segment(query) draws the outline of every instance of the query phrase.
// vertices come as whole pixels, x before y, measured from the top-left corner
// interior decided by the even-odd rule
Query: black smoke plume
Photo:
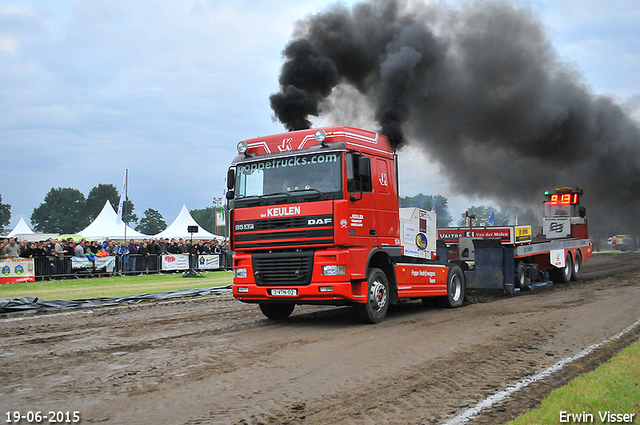
[[[380,132],[388,136],[396,149],[407,143],[417,143],[444,167],[453,188],[463,194],[495,199],[503,205],[527,205],[542,199],[542,192],[560,186],[580,185],[586,192],[583,198],[593,229],[601,233],[635,233],[640,212],[640,127],[611,97],[594,94],[578,72],[559,59],[548,39],[544,27],[531,11],[503,1],[478,1],[456,8],[440,3],[426,4],[419,1],[372,0],[349,7],[338,4],[299,22],[294,38],[284,50],[285,61],[280,78],[281,91],[269,97],[277,118],[290,130],[311,127],[309,116],[319,116],[332,103],[363,102],[372,107]],[[333,89],[343,85],[355,88],[357,96],[351,91]]]

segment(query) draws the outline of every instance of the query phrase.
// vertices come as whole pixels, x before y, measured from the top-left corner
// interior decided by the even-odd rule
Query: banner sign
[[[205,270],[216,270],[220,269],[220,254],[215,254],[213,255],[198,255],[198,269]]]
[[[162,270],[189,270],[189,255],[185,254],[166,254],[162,256]]]
[[[0,259],[0,284],[24,282],[31,282],[35,281],[35,273],[34,260],[31,258],[6,258],[4,259]]]
[[[105,269],[109,273],[113,272],[116,262],[116,257],[112,256],[107,257],[95,257],[95,261],[91,261],[89,258],[83,257],[72,257],[72,269],[93,269],[95,265],[95,270]]]
[[[511,244],[529,242],[531,241],[531,226],[506,226],[500,227],[489,226],[485,227],[476,227],[470,228],[466,227],[450,228],[444,228],[438,229],[438,238],[448,243],[457,243],[460,238],[489,239],[499,239],[504,244]]]

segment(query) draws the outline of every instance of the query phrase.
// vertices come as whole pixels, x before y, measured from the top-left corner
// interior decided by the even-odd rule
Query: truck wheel
[[[465,295],[465,281],[464,274],[461,268],[457,266],[453,266],[449,268],[447,280],[447,296],[440,299],[440,305],[443,307],[448,307],[453,308],[460,307],[463,303]]]
[[[514,276],[514,281],[516,288],[520,288],[521,290],[526,289],[526,268],[525,264],[521,261],[519,261],[515,269]]]
[[[565,264],[565,268],[554,268],[552,271],[551,276],[554,283],[567,283],[571,280],[573,268],[573,263],[570,252],[567,252],[566,257]]]
[[[270,319],[279,320],[288,318],[295,308],[295,304],[282,304],[264,303],[260,303],[259,306],[262,312],[266,317]]]
[[[377,268],[373,268],[368,271],[367,285],[368,283],[367,302],[363,304],[357,304],[356,308],[361,319],[366,323],[379,323],[385,318],[389,303],[389,285],[385,273],[381,270]]]
[[[582,263],[582,258],[580,250],[576,250],[575,254],[575,258],[573,264],[573,268],[571,278],[571,280],[579,280],[580,276],[581,269]]]

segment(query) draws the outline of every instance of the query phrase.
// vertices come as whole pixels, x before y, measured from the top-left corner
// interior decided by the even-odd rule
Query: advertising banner
[[[113,272],[116,262],[116,257],[112,256],[107,257],[95,257],[95,261],[91,261],[89,258],[83,257],[72,257],[72,269],[92,269],[95,267],[96,270],[104,269],[109,273]]]
[[[0,284],[10,283],[27,282],[35,281],[35,273],[34,260],[31,258],[6,258],[4,259],[0,259]]]
[[[186,254],[167,254],[162,256],[162,270],[168,270],[166,271],[177,270],[189,270],[189,256]]]
[[[212,255],[198,255],[198,269],[203,270],[216,270],[220,269],[220,254],[214,254]]]

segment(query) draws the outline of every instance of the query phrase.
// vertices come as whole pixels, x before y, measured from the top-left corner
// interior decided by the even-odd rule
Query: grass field
[[[569,423],[629,423],[640,424],[640,342],[639,340],[619,353],[607,362],[593,371],[580,376],[571,381],[565,386],[551,392],[549,396],[542,401],[540,406],[507,424],[512,425],[548,424]],[[616,416],[606,416],[608,412]]]
[[[233,272],[215,272],[203,273],[197,277],[184,278],[181,273],[156,275],[108,277],[49,281],[29,282],[0,285],[0,298],[12,299],[27,296],[34,296],[42,300],[65,299],[79,299],[101,297],[113,297],[167,291],[181,289],[196,288],[228,285],[232,283]]]

